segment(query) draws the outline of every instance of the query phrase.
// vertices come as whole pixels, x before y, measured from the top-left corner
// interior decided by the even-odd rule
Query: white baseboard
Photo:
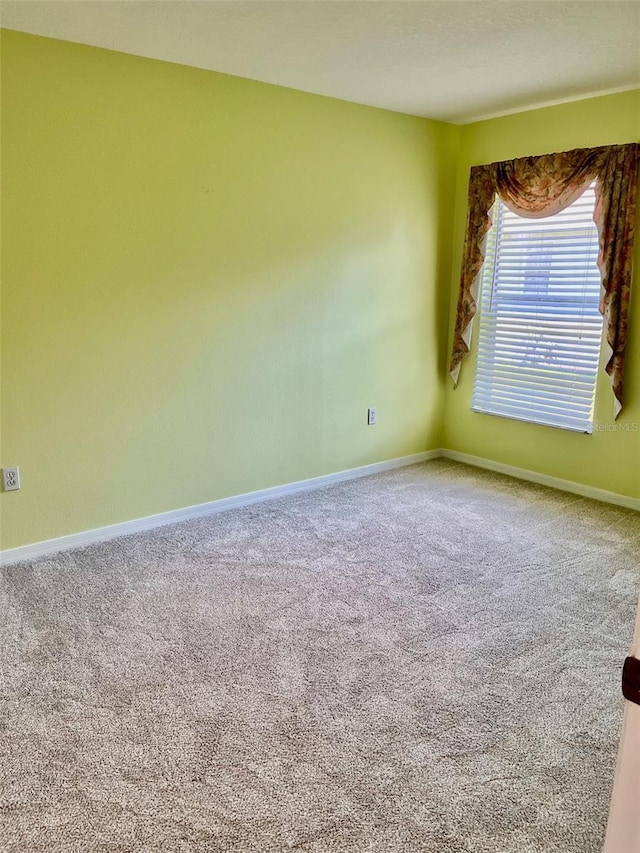
[[[445,458],[531,482],[607,503],[635,510],[640,512],[640,499],[634,498],[594,487],[506,464],[453,450],[443,449],[440,455]]]
[[[484,458],[448,449],[435,449],[321,476],[161,513],[73,534],[0,551],[0,566],[25,561],[151,529],[293,494],[318,489],[342,482],[442,457],[603,502],[640,511],[640,499],[633,498]]]
[[[143,531],[224,511],[229,509],[257,503],[292,494],[314,490],[342,482],[441,457],[441,451],[436,449],[367,465],[330,474],[251,492],[98,528],[0,551],[0,566],[25,561]]]

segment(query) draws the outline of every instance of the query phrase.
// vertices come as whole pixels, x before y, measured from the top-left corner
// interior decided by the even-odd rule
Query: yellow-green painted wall
[[[603,373],[597,388],[596,421],[608,428],[586,436],[470,413],[474,354],[464,363],[459,388],[453,392],[446,374],[465,221],[467,176],[471,164],[585,146],[640,140],[640,92],[626,93],[513,115],[460,128],[200,70],[8,31],[2,31],[2,424],[0,465],[21,465],[22,490],[0,495],[2,549],[441,446],[630,496],[640,497],[640,242],[637,247],[625,411],[612,430],[611,395]],[[378,406],[379,425],[366,427],[367,406]]]
[[[20,465],[23,489],[1,495],[3,549],[441,446],[450,268],[450,224],[458,128],[205,71],[6,31],[2,32],[2,466]],[[378,426],[366,427],[366,409],[378,406]]]
[[[474,374],[475,346],[463,365],[457,390],[447,383],[443,441],[447,448],[633,497],[640,498],[640,239],[637,235],[629,346],[627,358],[625,408],[614,425],[612,417],[612,399],[607,377],[601,369],[596,394],[595,421],[602,426],[600,431],[585,435],[473,413],[469,410]],[[465,223],[468,174],[471,165],[582,147],[617,144],[640,140],[640,90],[580,101],[471,124],[462,128],[455,215],[449,332],[450,338],[458,286]],[[477,322],[473,339],[477,344]]]

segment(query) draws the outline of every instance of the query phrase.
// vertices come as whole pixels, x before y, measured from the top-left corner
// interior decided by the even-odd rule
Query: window
[[[561,212],[545,218],[529,219],[514,214],[497,198],[493,210],[493,225],[489,233],[481,283],[479,344],[472,405],[474,411],[584,432],[591,432],[603,322],[599,309],[601,279],[597,265],[598,235],[593,220],[595,193],[592,183],[580,198]]]

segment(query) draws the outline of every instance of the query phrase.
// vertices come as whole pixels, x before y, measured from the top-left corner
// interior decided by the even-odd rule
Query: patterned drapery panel
[[[518,215],[529,218],[539,218],[557,213],[575,201],[592,181],[596,180],[596,205],[594,219],[599,235],[599,267],[602,279],[602,296],[600,309],[604,317],[607,351],[606,370],[610,378],[614,397],[614,418],[618,415],[623,403],[623,373],[628,324],[636,198],[638,191],[640,160],[640,144],[581,149],[472,167],[469,182],[467,225],[450,371],[456,385],[461,365],[469,351],[473,317],[477,309],[477,288],[483,262],[486,237],[491,225],[490,211],[497,193],[508,208]]]

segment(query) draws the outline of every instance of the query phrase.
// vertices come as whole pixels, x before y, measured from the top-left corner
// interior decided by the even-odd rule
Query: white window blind
[[[493,210],[494,224],[489,232],[481,284],[479,340],[472,409],[481,412],[584,432],[591,432],[603,320],[598,308],[600,296],[600,275],[597,267],[598,237],[593,218],[595,196],[593,183],[577,201],[558,214],[540,219],[525,219],[513,213],[498,199]]]

